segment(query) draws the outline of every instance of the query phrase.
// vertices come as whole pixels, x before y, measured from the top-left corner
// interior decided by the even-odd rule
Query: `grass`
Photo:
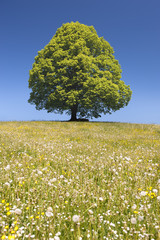
[[[160,170],[159,166],[160,158],[160,125],[127,124],[123,123],[53,122],[0,122],[0,129],[0,239],[7,239],[62,240],[101,239],[132,239],[136,240],[145,239],[155,240],[160,239],[160,229],[159,225],[160,219]]]

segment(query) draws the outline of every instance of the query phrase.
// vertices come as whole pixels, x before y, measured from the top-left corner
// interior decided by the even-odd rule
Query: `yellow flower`
[[[11,233],[14,234],[16,232],[12,230]]]
[[[135,214],[138,214],[138,211],[134,211]]]
[[[6,227],[5,225],[5,229],[8,229],[9,228],[8,224]]]
[[[2,235],[1,239],[5,239],[7,237],[4,235]]]
[[[17,231],[18,230],[18,226],[15,226],[14,230]]]
[[[6,202],[6,206],[9,206],[11,204],[7,203]]]
[[[5,203],[5,199],[4,200],[3,198],[2,203]]]
[[[8,217],[11,213],[12,212],[7,212]]]
[[[8,212],[10,208],[8,207],[6,207],[6,209]]]
[[[30,209],[28,208],[30,207],[26,207],[26,210]]]
[[[33,219],[33,216],[30,216],[30,219]]]
[[[42,212],[41,215],[44,215],[44,212]]]
[[[8,238],[10,240],[15,239],[15,236],[13,235],[9,235]]]

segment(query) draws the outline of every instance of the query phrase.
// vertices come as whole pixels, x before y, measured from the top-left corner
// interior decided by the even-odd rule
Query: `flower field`
[[[160,239],[160,129],[160,125],[152,125],[117,123],[67,122],[0,122],[0,239],[6,239],[63,240],[100,240],[104,239],[139,240],[143,239],[154,240]]]

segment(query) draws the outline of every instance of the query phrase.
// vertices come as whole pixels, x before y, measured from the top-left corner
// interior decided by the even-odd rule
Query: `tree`
[[[32,90],[30,96],[29,103],[35,104],[37,110],[45,109],[49,112],[61,113],[65,112],[71,115],[71,120],[74,121],[79,117],[96,118],[101,117],[102,112],[103,114],[110,113],[119,109],[127,105],[130,100],[132,92],[129,87],[121,80],[121,68],[118,62],[115,58],[113,49],[107,41],[102,37],[99,38],[93,26],[88,26],[81,24],[78,22],[72,22],[61,25],[63,26],[57,30],[56,33],[51,40],[38,54],[35,58],[32,70],[30,70],[29,86]]]

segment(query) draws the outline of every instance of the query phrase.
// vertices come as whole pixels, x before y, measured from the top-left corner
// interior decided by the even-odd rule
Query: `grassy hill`
[[[53,240],[109,239],[155,239],[160,239],[160,229],[159,225],[160,219],[160,125],[129,124],[125,123],[59,122],[0,122],[0,235],[1,239],[46,239]]]

